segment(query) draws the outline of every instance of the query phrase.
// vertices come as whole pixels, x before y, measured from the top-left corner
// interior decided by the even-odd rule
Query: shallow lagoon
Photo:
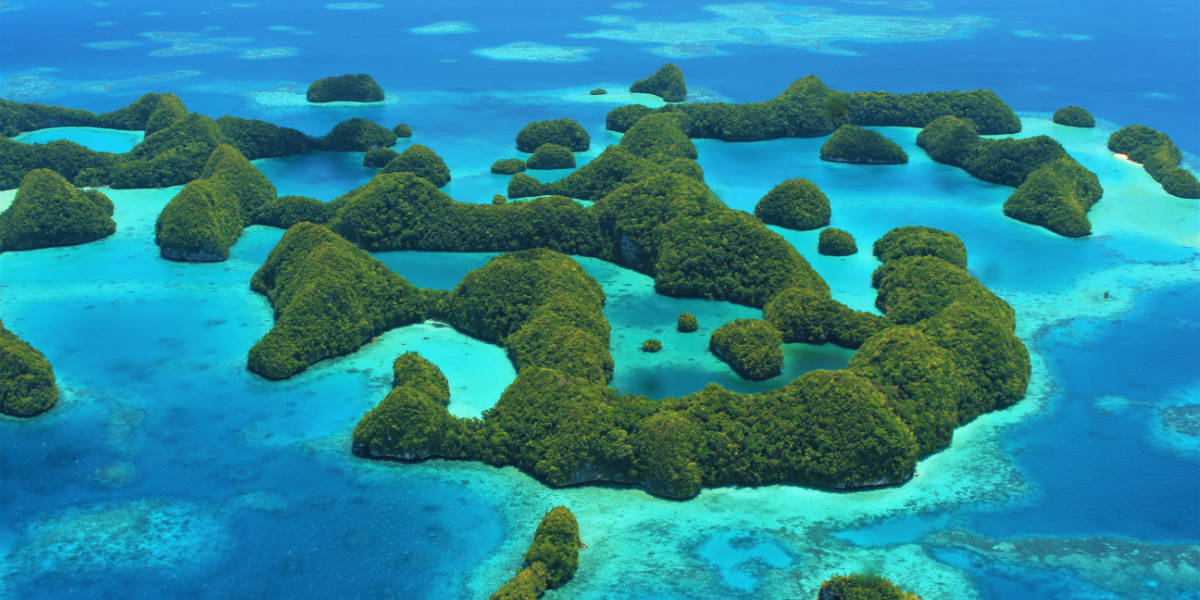
[[[177,189],[113,191],[119,232],[106,240],[76,247],[0,254],[0,318],[52,360],[65,393],[59,408],[33,422],[1,420],[0,597],[482,597],[511,575],[542,512],[557,503],[572,507],[587,545],[576,580],[551,598],[814,597],[818,583],[834,571],[875,570],[929,599],[998,598],[1035,594],[1075,598],[1197,597],[1200,535],[1190,514],[1200,498],[1194,430],[1167,427],[1169,409],[1200,405],[1195,358],[1200,308],[1200,213],[1195,202],[1165,196],[1141,169],[1113,158],[1102,145],[1113,124],[1089,132],[1060,127],[1031,112],[1021,136],[1049,132],[1100,177],[1107,193],[1091,212],[1095,235],[1074,241],[1007,219],[999,209],[1009,191],[932,162],[914,144],[916,129],[880,128],[907,150],[912,162],[899,168],[834,165],[815,160],[821,139],[736,144],[697,142],[709,184],[730,206],[747,210],[775,183],[796,175],[816,180],[833,201],[833,224],[856,235],[861,253],[844,259],[815,255],[816,233],[778,230],[805,255],[845,303],[872,310],[870,243],[895,225],[920,224],[951,229],[968,243],[971,271],[1017,308],[1020,334],[1034,355],[1034,379],[1024,402],[957,430],[953,447],[920,463],[916,480],[897,488],[841,495],[787,486],[707,490],[691,502],[667,502],[634,490],[600,487],[549,489],[514,470],[443,461],[409,465],[361,461],[347,452],[352,426],[388,391],[391,360],[402,351],[419,350],[442,367],[450,381],[455,414],[478,414],[513,376],[503,351],[429,322],[389,332],[350,356],[324,362],[287,382],[265,382],[244,371],[245,352],[271,325],[270,307],[247,284],[282,232],[249,227],[226,264],[183,265],[159,259],[153,241],[153,219]],[[707,332],[729,319],[758,313],[738,305],[656,296],[647,277],[591,259],[580,261],[609,294],[606,314],[613,326],[614,387],[658,397],[686,393],[711,380],[736,385],[736,375],[705,351]],[[593,134],[593,153],[618,137],[603,131],[603,114],[612,104],[585,102],[548,84],[507,93],[409,94],[397,103],[362,111],[386,124],[411,121],[419,141],[443,154],[455,174],[446,191],[461,201],[488,202],[508,181],[485,171],[495,158],[517,156],[510,139],[526,120],[575,115]],[[370,177],[357,152],[258,161],[281,191],[330,200]],[[194,111],[267,118],[317,134],[348,114],[346,109],[271,108],[203,90],[199,75],[181,95]],[[447,289],[491,255],[396,252],[378,256],[417,285]],[[834,368],[845,351],[793,348],[788,375],[745,388],[776,386],[809,367]],[[618,65],[596,59],[596,81],[625,81],[633,68],[625,55]],[[701,60],[683,64],[693,85],[718,85]],[[700,316],[701,332],[675,333],[674,318],[681,310]],[[645,356],[639,345],[648,336],[664,340],[663,353]],[[93,101],[72,91],[52,100],[74,106]],[[549,67],[528,64],[532,82],[552,78]],[[282,29],[265,35],[306,39]],[[1018,110],[1030,104],[1001,93]]]

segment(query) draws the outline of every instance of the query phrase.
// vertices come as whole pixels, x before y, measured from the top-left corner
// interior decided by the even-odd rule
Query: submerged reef
[[[836,576],[822,583],[817,600],[922,600],[918,595],[903,590],[885,578],[873,575],[852,574],[845,576]]]
[[[576,166],[575,158],[569,149],[555,143],[546,143],[539,146],[525,162],[525,166],[529,169],[561,169],[572,168]]]
[[[10,331],[0,321],[0,414],[16,417],[29,418],[45,413],[54,406],[59,396],[59,391],[53,369],[43,354]]]
[[[1072,105],[1058,109],[1052,116],[1052,121],[1055,123],[1068,126],[1084,128],[1091,128],[1095,127],[1095,121],[1093,116],[1086,110],[1081,107]]]
[[[723,103],[691,103],[671,104],[652,111],[676,114],[682,130],[691,138],[711,138],[729,141],[754,141],[790,137],[814,137],[830,134],[841,125],[923,127],[942,115],[953,115],[973,121],[982,133],[1014,133],[1020,131],[1020,122],[1013,111],[990,90],[978,90],[963,92],[935,92],[915,94],[891,94],[883,92],[839,92],[830,88],[813,74],[796,80],[775,99],[741,104]],[[639,118],[653,109],[618,107],[609,113],[606,123],[607,129],[623,132]]]
[[[1183,154],[1167,135],[1151,128],[1139,125],[1130,125],[1110,135],[1107,145],[1110,150],[1127,155],[1131,160],[1141,163],[1146,171],[1158,182],[1168,194],[1183,198],[1200,198],[1200,184],[1194,174],[1187,170],[1179,167]]]
[[[754,380],[768,379],[781,373],[783,360],[782,345],[782,334],[767,321],[755,319],[739,319],[723,325],[710,335],[709,348],[716,356],[726,362],[742,377]]]
[[[1072,237],[1081,237],[1091,234],[1091,224],[1085,213],[1104,193],[1097,177],[1069,156],[1059,143],[1044,135],[1022,139],[983,139],[970,121],[951,116],[944,116],[925,126],[917,137],[917,144],[925,150],[933,160],[960,167],[981,180],[1018,188],[1004,205],[1004,214],[1019,220],[1044,227],[1057,234]]]
[[[113,219],[114,207],[110,199],[97,190],[79,190],[58,174],[48,169],[35,169],[26,173],[10,206],[0,214],[0,251],[23,250],[80,244],[104,238],[115,232],[116,224]]]
[[[841,229],[833,228],[826,228],[819,233],[818,250],[820,254],[832,256],[848,256],[857,253],[857,246],[854,238],[850,233]]]
[[[629,91],[636,93],[647,93],[655,95],[668,102],[681,102],[686,98],[687,90],[682,71],[678,66],[672,63],[667,63],[650,76],[637,81],[630,86]]]
[[[800,177],[782,182],[771,189],[755,206],[754,214],[767,224],[798,230],[810,230],[829,225],[831,213],[829,200],[816,184],[809,180]]]
[[[381,173],[395,173],[408,172],[423,178],[432,183],[437,187],[444,187],[451,179],[451,173],[444,160],[431,149],[421,144],[413,144],[386,164],[382,169]]]
[[[347,74],[345,75],[327,77],[316,80],[307,89],[306,98],[309,102],[322,103],[338,101],[359,102],[376,102],[384,100],[384,91],[369,74]]]
[[[820,160],[858,164],[899,164],[908,162],[908,156],[899,145],[877,132],[852,125],[847,124],[839,127],[820,149]]]
[[[567,118],[530,122],[518,134],[516,138],[516,146],[519,151],[533,153],[541,144],[552,143],[565,147],[573,152],[579,152],[586,151],[590,144],[590,137],[581,125],[577,121]]]
[[[557,506],[550,510],[540,521],[531,544],[524,556],[522,566],[518,573],[488,599],[491,600],[537,600],[545,590],[562,587],[573,578],[578,566],[579,552],[582,545],[577,522],[572,512],[564,506]]]

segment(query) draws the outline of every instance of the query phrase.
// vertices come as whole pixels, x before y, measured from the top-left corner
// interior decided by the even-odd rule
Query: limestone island
[[[668,63],[661,67],[653,74],[630,85],[629,91],[635,93],[648,93],[658,96],[667,102],[681,102],[686,99],[687,90],[682,71],[676,64]]]
[[[493,174],[512,175],[526,170],[526,162],[519,158],[508,158],[506,159],[500,159],[496,161],[491,165],[490,170]]]
[[[446,185],[451,179],[451,173],[444,160],[431,149],[421,144],[413,144],[406,149],[384,166],[381,173],[396,173],[409,172],[421,177],[440,188]]]
[[[885,578],[875,575],[852,574],[845,576],[836,576],[822,583],[816,600],[921,600],[920,596],[904,590]]]
[[[0,214],[0,251],[25,250],[49,247],[75,245],[93,241],[106,237],[115,232],[116,224],[113,219],[114,205],[108,197],[96,190],[80,190],[52,170],[36,169],[26,173],[10,206]]]
[[[546,143],[539,146],[535,151],[525,162],[527,169],[543,170],[572,168],[576,166],[575,158],[569,149],[554,143]]]
[[[490,596],[488,600],[536,600],[547,590],[561,587],[572,579],[578,567],[579,554],[582,544],[576,519],[572,512],[564,506],[558,506],[551,509],[540,521],[531,544],[524,556],[522,565],[518,573],[496,592]]]
[[[823,227],[829,224],[831,213],[829,200],[816,184],[809,180],[800,177],[782,182],[770,190],[755,206],[754,214],[767,224],[798,230],[809,230]]]
[[[0,321],[0,414],[23,418],[30,418],[46,412],[54,406],[59,396],[56,379],[50,364],[42,353],[4,327]]]
[[[662,344],[660,340],[654,339],[648,339],[643,342],[641,348],[643,352],[652,353],[659,352],[662,348]]]
[[[680,313],[677,319],[676,329],[680,332],[689,333],[697,330],[699,326],[697,317],[693,314],[689,313]]]
[[[1144,169],[1158,182],[1168,194],[1183,198],[1200,198],[1200,184],[1194,174],[1187,170],[1179,167],[1182,160],[1182,153],[1167,135],[1151,128],[1139,125],[1133,125],[1122,128],[1110,136],[1107,145],[1110,150],[1126,155],[1131,160],[1141,163]]]
[[[581,125],[577,121],[567,118],[530,122],[519,132],[516,138],[516,146],[519,151],[532,153],[540,146],[547,143],[553,143],[566,148],[572,152],[579,152],[586,151],[590,145],[590,137]]]
[[[834,256],[848,256],[857,253],[857,246],[854,238],[850,233],[841,229],[833,228],[826,228],[821,231],[819,235],[818,246],[818,252],[823,255]]]
[[[1059,109],[1053,113],[1052,120],[1054,123],[1072,127],[1087,128],[1095,128],[1095,119],[1088,111],[1078,106],[1071,105]]]
[[[742,377],[754,380],[768,379],[781,373],[783,360],[781,332],[766,321],[754,319],[739,319],[723,325],[710,336],[709,347],[714,354],[726,362]]]
[[[858,164],[900,164],[908,162],[908,156],[899,145],[877,132],[852,125],[846,124],[839,127],[820,149],[820,160]]]
[[[323,103],[339,101],[352,102],[376,102],[383,101],[385,97],[384,91],[369,74],[347,74],[322,78],[315,81],[307,88],[306,97],[309,102],[316,103]]]

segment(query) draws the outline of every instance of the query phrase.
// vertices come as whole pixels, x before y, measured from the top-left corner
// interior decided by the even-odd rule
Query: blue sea
[[[821,138],[744,143],[696,141],[708,184],[729,206],[748,211],[774,185],[793,176],[812,179],[831,197],[832,225],[854,233],[861,252],[848,258],[817,255],[817,233],[775,229],[809,259],[841,301],[873,311],[871,242],[898,225],[926,225],[954,231],[968,246],[971,273],[1011,303],[1034,366],[1026,399],[956,430],[952,447],[920,462],[915,480],[894,488],[839,494],[791,486],[712,489],[682,503],[612,487],[549,488],[516,470],[466,462],[382,463],[357,459],[348,452],[353,425],[389,391],[393,358],[417,350],[447,373],[453,414],[474,417],[490,406],[516,375],[503,350],[432,321],[394,330],[348,356],[324,361],[291,380],[270,383],[245,370],[246,352],[272,326],[271,306],[248,283],[283,231],[249,227],[223,264],[180,264],[160,259],[153,233],[155,216],[180,188],[107,191],[116,205],[117,234],[83,246],[0,253],[0,320],[50,359],[64,394],[55,410],[33,420],[0,419],[0,599],[128,598],[485,598],[515,572],[539,518],[555,504],[573,509],[585,544],[576,578],[546,598],[814,598],[821,581],[837,573],[876,572],[929,600],[1200,598],[1200,202],[1167,196],[1140,167],[1115,158],[1104,143],[1119,126],[1142,123],[1172,135],[1194,173],[1200,163],[1200,7],[1194,0],[982,3],[961,1],[855,0],[790,5],[663,2],[197,2],[0,0],[0,98],[107,111],[149,92],[175,92],[195,112],[263,119],[318,135],[350,116],[413,126],[413,139],[445,157],[454,179],[444,190],[459,201],[487,203],[509,180],[488,171],[495,159],[518,156],[513,137],[527,121],[571,116],[593,136],[580,164],[620,138],[604,129],[605,112],[620,104],[658,100],[623,90],[669,60],[683,67],[691,99],[743,102],[773,97],[795,78],[814,72],[834,89],[904,91],[991,88],[1021,115],[1024,136],[1050,134],[1099,177],[1106,194],[1090,212],[1094,235],[1072,240],[1003,217],[1001,206],[1011,191],[928,159],[909,128],[877,128],[911,156],[904,166],[855,166],[818,161]],[[832,346],[786,345],[784,374],[763,382],[744,382],[706,350],[707,337],[718,325],[760,312],[728,303],[657,296],[651,278],[595,259],[578,259],[607,292],[616,388],[657,398],[687,394],[712,381],[743,392],[775,388],[810,370],[843,367],[853,353]],[[371,178],[360,153],[319,152],[255,162],[281,192],[331,200]],[[418,286],[448,289],[492,253],[387,252],[376,257]],[[309,105],[302,94],[315,77],[368,72],[387,90],[387,100],[374,105]],[[54,128],[20,135],[28,143],[67,138],[100,150],[126,151],[142,134],[83,128]],[[1099,120],[1095,131],[1051,124],[1049,114],[1068,103],[1087,107]],[[698,315],[700,332],[676,333],[673,320],[680,311]],[[663,340],[663,352],[646,356],[639,345],[648,337]],[[533,172],[545,181],[565,171]],[[0,211],[14,197],[0,190]]]

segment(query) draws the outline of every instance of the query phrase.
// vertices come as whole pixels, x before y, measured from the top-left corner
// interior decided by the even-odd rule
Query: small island
[[[397,137],[391,130],[366,119],[355,117],[339,123],[334,126],[329,133],[320,139],[321,149],[333,151],[355,151],[364,152],[376,147],[389,147],[396,144]]]
[[[10,331],[0,321],[0,414],[23,418],[35,417],[51,409],[57,401],[59,394],[55,376],[50,364],[42,353]]]
[[[836,576],[822,583],[818,596],[816,600],[921,600],[920,596],[904,590],[883,577],[874,575],[853,574],[846,576]]]
[[[384,100],[385,96],[383,90],[369,74],[347,74],[318,79],[311,84],[307,90],[306,97],[309,102],[318,103],[324,103],[337,101],[352,102],[378,102]]]
[[[511,175],[525,171],[527,167],[525,161],[519,158],[508,158],[496,160],[491,166],[490,170],[493,174]]]
[[[697,330],[699,326],[697,317],[690,313],[680,313],[677,319],[676,329],[680,332],[689,333]]]
[[[1145,126],[1133,125],[1121,129],[1111,135],[1107,144],[1108,148],[1114,152],[1126,155],[1130,160],[1141,163],[1146,172],[1159,182],[1167,193],[1182,198],[1200,198],[1200,184],[1194,174],[1187,170],[1179,167],[1182,160],[1182,153],[1168,135]]]
[[[406,149],[384,166],[381,173],[395,173],[410,172],[429,181],[439,188],[444,186],[451,181],[451,173],[444,160],[431,149],[421,144],[413,144]]]
[[[569,149],[554,143],[546,143],[539,146],[525,162],[525,166],[529,169],[543,170],[574,168],[576,164],[575,158]]]
[[[99,191],[78,189],[58,174],[48,169],[35,169],[26,173],[10,206],[0,214],[0,251],[25,250],[49,247],[75,245],[94,241],[108,236],[115,232],[116,224],[113,219],[114,207],[110,199]]]
[[[1085,128],[1095,128],[1095,119],[1088,111],[1078,106],[1071,105],[1059,109],[1053,114],[1052,119],[1054,123],[1072,127]]]
[[[660,340],[656,339],[648,339],[643,342],[641,348],[643,352],[652,353],[658,352],[662,350],[662,344]]]
[[[816,184],[809,180],[800,177],[782,182],[770,190],[755,206],[754,214],[766,224],[798,230],[810,230],[826,226],[830,223],[831,212],[829,200]]]
[[[857,253],[857,245],[852,235],[848,232],[844,230],[835,228],[826,228],[819,233],[818,252],[823,255],[834,256],[848,256]]]
[[[848,124],[840,126],[820,149],[820,160],[858,164],[900,164],[908,162],[908,156],[899,145],[877,132],[852,125]]]
[[[572,152],[579,152],[586,151],[590,145],[590,137],[581,125],[577,121],[567,118],[530,122],[519,132],[516,138],[516,146],[519,151],[533,153],[541,144],[552,143],[565,147]]]
[[[537,600],[546,590],[562,587],[573,578],[578,567],[579,552],[583,545],[580,539],[578,524],[572,512],[564,506],[557,506],[550,510],[539,523],[530,546],[524,556],[522,566],[518,573],[494,594],[488,600]]]
[[[373,168],[381,168],[387,165],[391,161],[400,154],[392,148],[382,147],[372,148],[364,154],[363,166]]]
[[[726,324],[714,331],[710,338],[709,347],[714,354],[726,362],[742,377],[754,380],[768,379],[781,373],[783,361],[781,333],[767,321],[752,319],[739,319]]]
[[[635,93],[647,93],[655,95],[668,102],[681,102],[686,99],[687,90],[682,71],[678,66],[672,63],[667,63],[661,67],[653,74],[630,85],[629,91]]]

